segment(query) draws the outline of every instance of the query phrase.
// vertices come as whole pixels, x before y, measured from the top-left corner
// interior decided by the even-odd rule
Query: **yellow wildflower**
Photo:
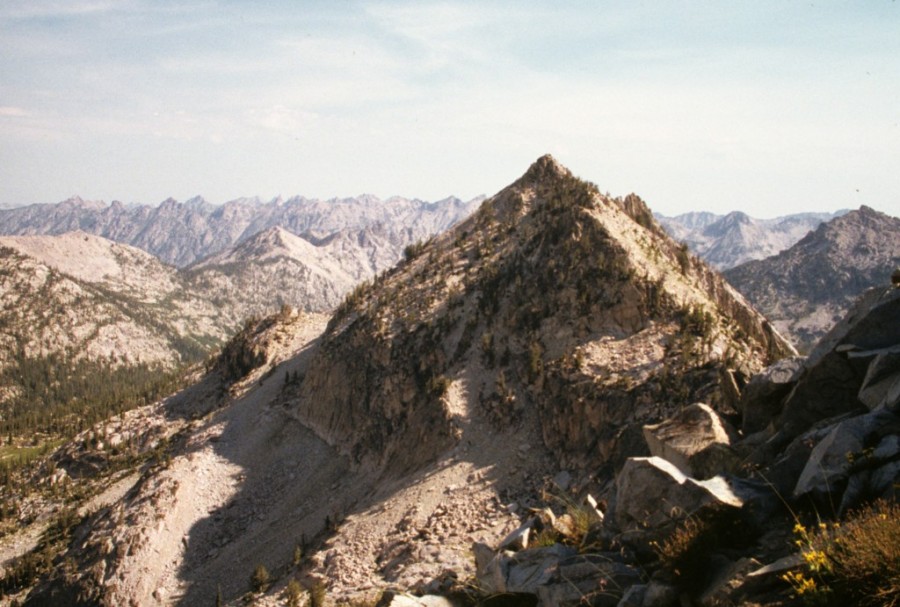
[[[802,595],[808,593],[814,593],[816,590],[816,583],[814,579],[810,578],[804,578],[801,583],[796,589],[798,594]]]
[[[824,551],[811,550],[803,552],[803,556],[807,564],[812,570],[817,571],[827,565],[827,556]]]
[[[782,579],[790,584],[799,595],[808,593],[812,593],[816,591],[816,584],[815,580],[805,577],[802,573],[796,572],[789,572],[782,576]]]

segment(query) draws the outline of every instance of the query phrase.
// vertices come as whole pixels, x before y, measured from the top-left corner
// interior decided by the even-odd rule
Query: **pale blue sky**
[[[4,0],[0,6],[0,204],[60,201],[69,196],[155,204],[169,196],[182,200],[198,194],[216,203],[241,196],[349,196],[365,192],[435,200],[453,194],[463,198],[494,193],[520,175],[535,158],[549,151],[580,176],[619,196],[635,191],[660,213],[744,210],[757,217],[867,205],[900,216],[900,3],[892,0],[821,1],[613,2],[359,2],[351,0],[273,2],[124,0]]]

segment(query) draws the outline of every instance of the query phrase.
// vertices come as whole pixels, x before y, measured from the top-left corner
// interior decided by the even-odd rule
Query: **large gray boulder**
[[[873,469],[863,469],[851,475],[847,481],[847,485],[840,502],[838,513],[843,514],[865,502],[880,498],[890,502],[896,501],[900,495],[900,461],[894,460],[883,464]],[[884,438],[873,453],[873,459],[880,461],[885,454],[892,453],[894,458],[900,455],[900,439],[894,436]]]
[[[803,357],[791,357],[780,360],[752,377],[748,384],[744,387],[738,407],[742,415],[742,430],[747,435],[764,430],[781,411],[784,399],[798,380],[803,369]]]
[[[512,593],[536,593],[539,586],[549,583],[559,566],[560,562],[577,554],[575,549],[557,543],[552,546],[517,552],[501,551],[497,553],[484,544],[476,543],[473,547],[476,563],[476,578],[480,588],[487,594]]]
[[[616,480],[615,522],[621,531],[646,531],[650,533],[668,528],[673,524],[706,507],[713,506],[741,508],[744,503],[722,476],[700,481],[686,476],[675,466],[664,459],[655,457],[628,458]]]
[[[388,591],[383,594],[376,607],[458,607],[455,603],[443,596],[433,595],[415,596],[410,594],[404,593],[399,594]]]
[[[815,346],[808,358],[810,364],[815,364],[834,350],[845,349],[849,346],[859,350],[878,350],[900,344],[900,289],[890,288],[873,288],[861,295],[853,307]]]
[[[679,598],[679,593],[676,587],[657,580],[651,580],[648,584],[634,584],[626,590],[616,607],[678,607],[682,604]]]
[[[839,504],[843,501],[837,498],[847,488],[850,477],[865,471],[875,470],[895,459],[900,453],[900,442],[896,439],[900,430],[900,417],[885,408],[871,413],[854,417],[837,423],[826,429],[827,433],[814,447],[793,491],[794,497],[806,496],[826,504]],[[852,490],[862,496],[863,491],[858,485]]]
[[[537,588],[538,605],[542,607],[577,607],[583,605],[591,605],[595,607],[617,607],[625,589],[641,581],[640,573],[634,568],[602,555],[578,555],[559,563],[557,570],[549,582]]]
[[[864,294],[853,309],[821,340],[807,359],[804,372],[786,401],[777,421],[779,444],[786,444],[818,421],[843,414],[859,414],[869,409],[858,397],[871,359],[859,356],[860,352],[886,351],[900,344],[900,289],[884,289],[872,289]]]
[[[871,410],[882,407],[894,406],[900,396],[900,344],[893,348],[876,353],[868,366],[859,392],[858,399]],[[896,320],[900,324],[900,317]]]
[[[618,553],[578,554],[575,549],[559,544],[516,552],[491,550],[486,544],[476,543],[473,547],[476,563],[476,580],[480,591],[486,594],[527,594],[537,597],[539,606],[550,607],[576,606],[585,604],[615,607],[626,588],[641,581],[641,576],[638,570],[623,563]]]
[[[673,464],[684,474],[699,479],[706,479],[735,469],[740,460],[730,447],[732,440],[737,434],[711,407],[702,403],[695,403],[685,408],[675,416],[658,424],[643,426],[643,434],[652,455],[664,459]]]

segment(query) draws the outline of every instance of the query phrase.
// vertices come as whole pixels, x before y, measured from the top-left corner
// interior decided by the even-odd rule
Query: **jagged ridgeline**
[[[613,198],[575,176],[547,155],[533,164],[522,178],[490,199],[468,220],[432,240],[407,248],[405,262],[354,290],[337,310],[325,334],[319,352],[291,401],[312,428],[364,465],[387,465],[399,471],[427,462],[455,443],[472,417],[483,417],[500,428],[529,420],[538,422],[545,442],[566,466],[611,466],[645,450],[639,428],[699,400],[729,415],[740,387],[753,372],[794,351],[721,277],[665,235],[639,197]]]

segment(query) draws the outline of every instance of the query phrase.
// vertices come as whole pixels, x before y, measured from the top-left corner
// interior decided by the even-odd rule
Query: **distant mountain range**
[[[771,219],[755,219],[742,212],[736,211],[723,216],[707,212],[693,212],[672,217],[656,215],[658,221],[674,239],[687,244],[690,250],[716,268],[722,270],[733,267],[745,262],[774,255],[794,244],[821,224],[847,212],[842,210],[835,213],[808,213],[794,214]]]
[[[471,214],[482,201],[482,196],[466,202],[452,196],[434,203],[394,196],[384,200],[371,195],[320,200],[297,196],[287,199],[239,198],[216,206],[197,196],[182,203],[170,198],[157,206],[87,201],[77,197],[53,204],[42,204],[0,210],[0,234],[16,235],[59,234],[78,230],[137,247],[176,267],[186,267],[210,256],[216,255],[270,228],[279,227],[316,245],[343,233],[342,239],[369,241],[369,261],[352,274],[358,279],[369,277],[392,266],[401,256],[404,247],[445,230]],[[771,219],[756,219],[737,211],[725,215],[703,212],[694,212],[671,217],[656,215],[657,220],[675,240],[686,243],[691,250],[720,271],[754,259],[762,259],[786,249],[820,224],[846,212],[797,214]]]
[[[384,200],[368,195],[323,201],[299,197],[262,201],[257,198],[239,198],[217,206],[197,197],[182,203],[169,198],[158,206],[111,204],[74,198],[58,203],[0,210],[0,234],[55,235],[76,231],[140,248],[181,270],[166,270],[185,292],[217,307],[221,312],[216,329],[201,331],[216,344],[245,317],[270,313],[285,304],[309,312],[331,312],[355,285],[391,268],[403,257],[404,249],[446,230],[472,214],[483,198],[466,201],[451,197],[433,203],[396,197]],[[891,218],[865,207],[852,212],[794,214],[772,219],[755,219],[739,211],[725,215],[703,212],[656,218],[669,235],[721,272],[786,334],[804,349],[827,330],[865,288],[879,284],[896,256],[893,247],[898,240]],[[57,260],[68,263],[54,269],[75,276],[94,261],[79,261],[81,253]],[[824,275],[847,274],[847,279],[820,289]],[[122,271],[117,275],[140,274],[141,270]],[[197,330],[182,326],[189,334],[200,335]],[[794,246],[799,247],[789,255],[782,253]],[[766,263],[746,264],[765,259]]]
[[[74,390],[83,388],[92,374],[144,376],[149,380],[201,359],[235,332],[246,318],[270,314],[279,309],[321,313],[333,310],[354,286],[397,264],[408,246],[423,241],[470,214],[478,199],[466,203],[454,198],[432,203],[395,198],[383,202],[371,196],[324,202],[299,199],[262,203],[254,199],[236,200],[217,208],[197,198],[182,204],[169,199],[157,208],[102,203],[71,199],[55,205],[40,205],[0,211],[0,230],[24,235],[0,236],[0,420],[12,420],[16,428],[36,427],[31,411],[36,403],[58,402],[56,409],[68,411],[68,385],[50,395],[29,393],[31,385],[55,385],[45,377],[47,368],[68,369],[63,375],[73,379],[81,368]],[[56,423],[46,416],[42,428]],[[303,233],[303,238],[282,225]]]
[[[388,254],[372,254],[368,270],[371,274],[385,269],[397,261],[405,246],[444,230],[469,215],[482,202],[483,196],[466,202],[453,197],[434,202],[394,197],[383,200],[370,195],[324,201],[297,196],[288,199],[276,198],[266,202],[256,198],[239,198],[216,206],[199,197],[180,202],[170,198],[156,206],[86,201],[76,197],[54,204],[39,204],[11,209],[0,209],[0,234],[15,235],[61,234],[78,230],[143,249],[168,264],[184,267],[225,250],[266,229],[278,226],[315,244],[340,232],[359,232],[372,228],[381,235],[376,239],[382,244],[390,243],[392,252]]]
[[[790,337],[801,350],[807,350],[843,316],[862,293],[872,287],[889,285],[892,271],[900,265],[900,219],[863,206],[822,224],[788,249],[766,259],[750,261],[725,271],[726,278],[762,312],[770,319],[779,331]]]
[[[267,228],[212,256],[181,269],[171,267],[144,250],[81,231],[55,235],[0,236],[0,345],[5,353],[20,352],[27,357],[66,352],[93,359],[119,359],[125,353],[130,361],[170,365],[197,359],[229,337],[247,317],[267,315],[285,305],[307,312],[326,312],[334,309],[355,285],[396,264],[412,236],[422,229],[377,223],[361,229],[339,231],[313,243],[278,226]],[[0,369],[9,357],[0,355]]]

